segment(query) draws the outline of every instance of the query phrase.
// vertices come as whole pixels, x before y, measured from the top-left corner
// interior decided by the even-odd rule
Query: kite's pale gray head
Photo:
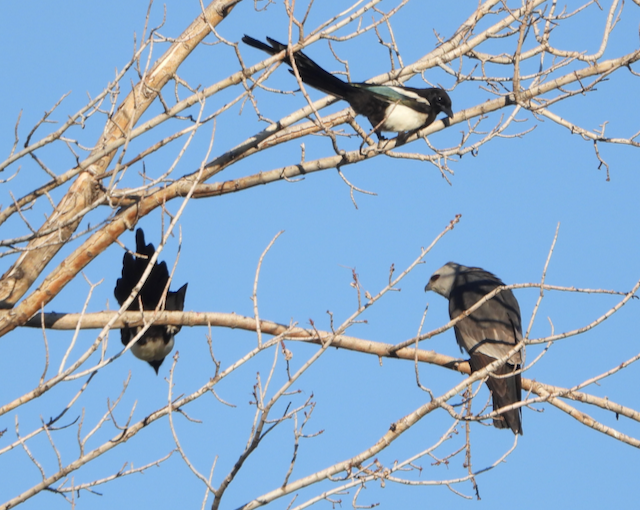
[[[461,272],[467,269],[467,267],[453,262],[449,262],[434,272],[425,288],[425,291],[433,291],[449,299],[450,294],[454,284],[457,275]]]

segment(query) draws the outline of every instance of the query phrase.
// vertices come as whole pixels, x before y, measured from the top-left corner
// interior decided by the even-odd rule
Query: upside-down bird
[[[368,118],[379,138],[384,139],[381,132],[385,131],[401,133],[413,131],[430,125],[439,113],[444,113],[449,117],[453,117],[451,100],[446,91],[440,88],[417,88],[345,82],[323,69],[302,52],[299,51],[293,54],[295,65],[303,82],[321,91],[347,101],[356,113]],[[273,55],[287,49],[287,46],[267,36],[270,46],[245,34],[242,39],[244,43]],[[290,58],[286,57],[287,64],[293,68]]]
[[[163,309],[167,311],[183,311],[185,298],[188,283],[184,285],[177,291],[168,291],[169,275],[165,261],[159,263],[155,263],[152,270],[137,296],[129,306],[127,311],[153,310],[157,309],[167,291]],[[128,252],[123,257],[122,277],[117,280],[114,292],[115,297],[120,305],[128,298],[141,278],[155,252],[154,244],[145,244],[144,232],[141,228],[136,230],[136,252],[135,256]],[[151,325],[147,330],[136,342],[131,348],[131,352],[138,358],[149,363],[157,373],[164,359],[173,349],[175,335],[180,331],[181,327],[172,325],[160,326]],[[121,341],[126,347],[137,334],[141,330],[142,326],[121,329]]]
[[[469,353],[472,372],[479,370],[500,358],[504,358],[522,339],[521,317],[518,303],[511,290],[507,289],[500,292],[454,326],[457,343]],[[450,319],[454,319],[470,308],[486,295],[504,283],[494,275],[478,267],[467,267],[453,262],[449,262],[434,272],[424,290],[432,290],[448,299]],[[522,350],[514,354],[501,366],[488,376],[486,383],[492,393],[494,410],[519,402],[521,398],[521,377],[519,373],[507,376],[520,369],[522,362]],[[514,434],[523,434],[522,427],[521,407],[504,412],[493,419],[493,425],[498,428],[510,428]]]

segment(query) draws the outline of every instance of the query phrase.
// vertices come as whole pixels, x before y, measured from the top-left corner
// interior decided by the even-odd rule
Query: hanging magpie
[[[347,101],[356,113],[366,116],[373,126],[374,130],[380,139],[384,139],[381,131],[398,132],[413,131],[430,125],[441,111],[449,117],[453,117],[451,100],[446,91],[440,88],[417,88],[345,82],[323,69],[302,52],[298,51],[293,56],[300,76],[303,82],[321,91]],[[287,46],[271,38],[266,37],[271,46],[246,35],[242,39],[244,43],[273,55],[287,49]],[[291,60],[287,56],[286,63],[292,67]]]
[[[174,345],[174,336],[180,331],[181,327],[172,325],[160,326],[151,325],[131,348],[131,352],[138,358],[149,363],[157,373],[164,359],[172,350]],[[136,257],[127,252],[123,258],[122,277],[117,280],[114,292],[115,297],[120,305],[129,297],[133,289],[137,285],[155,252],[154,244],[146,244],[143,230],[139,228],[136,232]],[[155,264],[139,293],[129,307],[127,311],[155,310],[161,301],[168,286],[169,275],[165,261]],[[183,311],[185,298],[188,283],[184,284],[178,291],[167,291],[163,310],[172,311]],[[143,326],[129,328],[121,328],[121,341],[126,347]]]

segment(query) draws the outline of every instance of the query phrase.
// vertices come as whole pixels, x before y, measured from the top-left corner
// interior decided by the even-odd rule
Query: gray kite
[[[456,339],[459,346],[469,353],[472,372],[477,371],[508,354],[511,349],[522,340],[522,331],[519,305],[511,290],[503,290],[454,326]],[[448,299],[450,319],[454,319],[470,308],[486,295],[504,283],[494,275],[478,267],[467,267],[453,262],[449,262],[432,274],[424,291],[432,290]],[[510,377],[496,378],[490,374],[486,382],[492,394],[494,411],[512,404],[521,401],[521,377],[519,373]],[[498,428],[510,428],[514,434],[522,434],[521,408],[507,411],[493,419],[493,425]],[[519,369],[522,363],[522,350],[510,357],[505,364],[495,370],[493,374],[502,376],[510,374]]]

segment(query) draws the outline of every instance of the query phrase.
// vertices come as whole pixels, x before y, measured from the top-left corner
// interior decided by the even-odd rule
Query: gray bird
[[[173,349],[175,335],[180,331],[181,326],[168,325],[164,326],[155,326],[151,325],[131,348],[131,352],[138,358],[149,363],[154,368],[156,375],[164,359]],[[134,256],[127,252],[123,258],[122,277],[118,279],[114,290],[114,294],[120,306],[127,299],[141,278],[155,252],[153,244],[146,244],[143,230],[139,228],[136,232],[136,254],[143,257]],[[151,311],[156,309],[163,296],[169,280],[169,275],[165,261],[155,264],[139,293],[129,307],[127,311],[140,311],[140,302],[143,310]],[[188,284],[184,284],[178,291],[167,291],[164,310],[171,311],[183,311],[184,303]],[[121,341],[126,347],[143,327],[121,328]]]
[[[522,341],[521,315],[518,303],[511,290],[503,290],[454,326],[457,343],[470,355],[471,371],[477,371],[504,356],[518,343]],[[454,319],[464,312],[497,287],[505,285],[502,281],[494,275],[478,267],[467,267],[453,262],[449,262],[432,274],[424,291],[432,290],[448,299],[450,319]],[[511,377],[502,378],[488,377],[487,384],[492,394],[494,410],[513,404],[521,400],[521,376],[518,374]],[[503,413],[492,420],[496,428],[510,428],[514,434],[522,434],[521,407]],[[508,375],[519,369],[522,363],[522,351],[519,351],[493,373],[497,375]]]

